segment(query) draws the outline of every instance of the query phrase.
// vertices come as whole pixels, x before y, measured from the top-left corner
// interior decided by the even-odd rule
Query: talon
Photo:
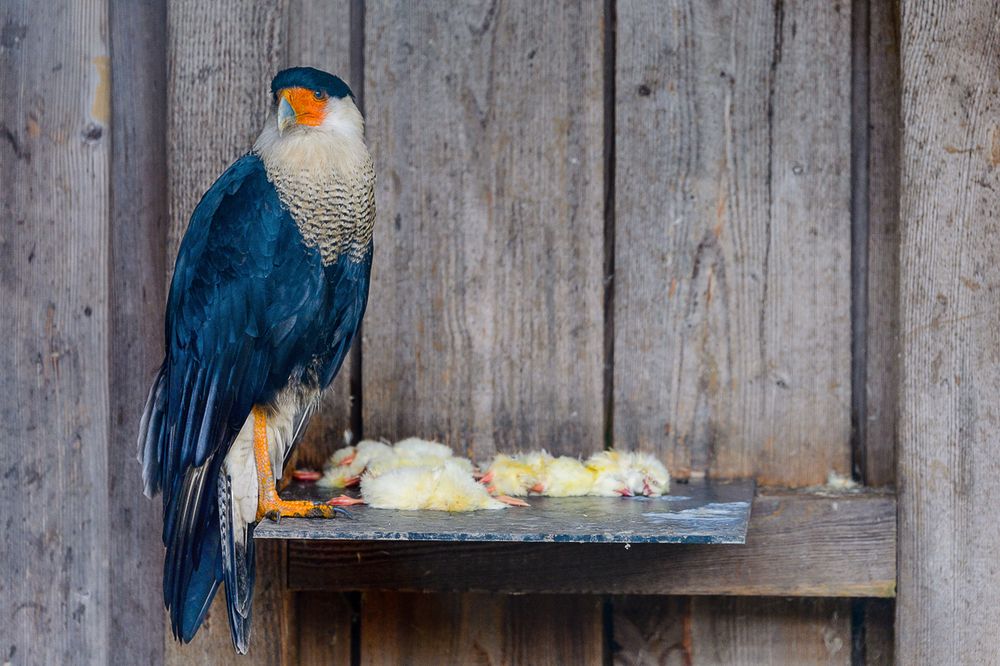
[[[339,507],[334,507],[333,511],[335,516],[339,515],[347,519],[353,520],[354,516],[351,512],[343,508]]]
[[[265,518],[275,523],[279,523],[281,516],[280,512],[276,509],[272,509],[265,513]]]

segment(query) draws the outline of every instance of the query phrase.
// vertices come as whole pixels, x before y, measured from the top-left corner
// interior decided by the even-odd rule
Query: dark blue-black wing
[[[150,394],[140,431],[139,454],[147,494],[164,491],[164,598],[171,615],[173,631],[181,640],[190,640],[203,619],[223,574],[217,497],[220,471],[227,450],[255,404],[265,403],[291,379],[303,373],[316,344],[317,335],[329,322],[323,311],[328,299],[329,280],[317,250],[306,246],[293,220],[282,206],[259,158],[249,155],[234,163],[215,183],[196,208],[179,251],[169,297],[166,319],[167,354]]]

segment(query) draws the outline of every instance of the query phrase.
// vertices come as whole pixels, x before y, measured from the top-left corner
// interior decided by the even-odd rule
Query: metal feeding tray
[[[359,506],[350,508],[353,519],[319,519],[285,518],[278,522],[264,520],[255,529],[254,536],[259,539],[374,541],[523,542],[744,544],[755,487],[753,480],[721,481],[693,480],[687,483],[672,483],[672,495],[654,498],[618,498],[596,497],[561,498],[529,497],[530,508],[511,507],[503,510],[488,510],[460,513],[388,510]],[[338,494],[311,484],[293,484],[281,494],[284,498],[323,500]]]

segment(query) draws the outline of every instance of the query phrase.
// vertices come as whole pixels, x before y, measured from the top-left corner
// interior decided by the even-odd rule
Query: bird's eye
[[[314,98],[319,101],[323,101],[327,98],[327,94],[323,91],[319,90],[314,90],[313,93]]]

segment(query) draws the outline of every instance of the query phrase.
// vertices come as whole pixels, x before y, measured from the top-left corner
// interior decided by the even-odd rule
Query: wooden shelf
[[[360,506],[352,509],[353,520],[284,519],[279,523],[264,521],[255,530],[255,538],[355,541],[534,542],[565,543],[661,543],[744,544],[755,485],[751,480],[720,482],[702,481],[674,485],[673,494],[657,498],[583,497],[561,498],[529,497],[530,507],[461,513],[437,511],[391,511]],[[323,500],[333,494],[312,484],[295,484],[281,494],[287,498]]]
[[[350,590],[479,591],[515,593],[574,593],[747,595],[842,597],[894,597],[896,576],[896,498],[893,494],[868,490],[842,493],[824,493],[765,490],[754,498],[745,545],[637,543],[568,543],[400,541],[359,540],[351,541],[293,539],[287,542],[288,586],[296,590]]]

